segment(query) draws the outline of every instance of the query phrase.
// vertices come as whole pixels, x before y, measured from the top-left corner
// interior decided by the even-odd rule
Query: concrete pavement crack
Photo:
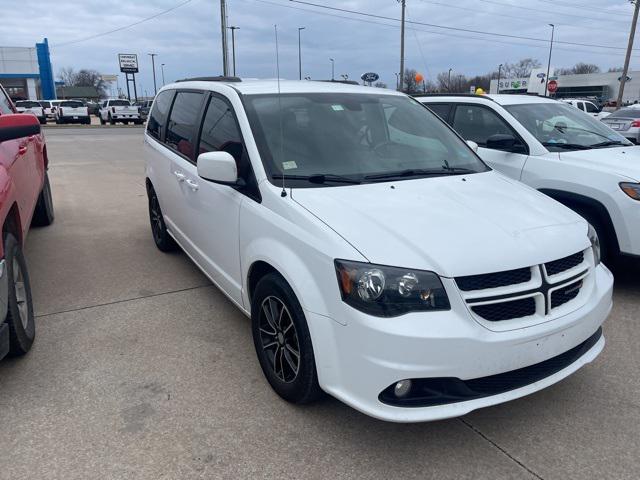
[[[99,307],[113,305],[143,299],[161,296],[169,294],[178,293],[209,287],[213,287],[213,284],[209,284],[196,286],[187,288],[163,292],[142,296],[135,297],[103,303],[91,305],[65,310],[40,314],[34,316],[38,318],[79,311]]]
[[[469,422],[461,418],[460,417],[459,421],[469,428],[482,438],[489,443],[507,457],[536,478],[540,480],[545,480],[541,476],[532,470],[523,463],[513,456],[507,451],[502,447],[488,437],[477,428]]]

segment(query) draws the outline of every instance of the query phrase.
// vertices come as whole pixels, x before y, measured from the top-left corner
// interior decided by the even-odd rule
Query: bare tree
[[[608,70],[608,72],[621,72],[625,69],[621,66],[617,67],[610,67]]]
[[[82,69],[76,72],[70,67],[65,67],[60,70],[59,74],[59,78],[64,82],[66,86],[78,86],[91,87],[95,88],[99,95],[102,97],[106,96],[107,85],[100,74],[96,70]]]
[[[594,64],[589,64],[580,62],[572,67],[568,68],[563,68],[557,69],[556,73],[562,75],[581,74],[600,73],[600,67]]]
[[[73,85],[75,81],[75,71],[70,67],[65,67],[60,70],[58,76],[61,81],[66,85]]]
[[[402,90],[407,93],[416,93],[421,89],[416,80],[417,70],[413,69],[406,68],[404,74],[404,84]]]
[[[520,78],[529,77],[533,69],[540,68],[541,64],[537,59],[529,58],[525,58],[513,64],[509,63],[504,63],[502,69],[504,78]]]

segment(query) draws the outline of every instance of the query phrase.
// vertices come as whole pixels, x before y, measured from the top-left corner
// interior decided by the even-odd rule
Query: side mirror
[[[477,143],[473,141],[469,140],[466,141],[466,142],[471,149],[476,153],[478,152],[478,149],[479,147]]]
[[[38,119],[36,116],[29,114],[4,114],[0,116],[0,142],[26,137],[38,134],[41,132],[41,127]]]
[[[236,185],[238,181],[237,167],[236,162],[232,155],[227,152],[221,151],[213,151],[200,154],[197,159],[197,167],[198,175],[203,179],[218,183],[230,185]]]
[[[504,151],[514,153],[525,153],[525,148],[523,144],[515,137],[509,134],[494,134],[488,138],[486,144],[486,148]]]

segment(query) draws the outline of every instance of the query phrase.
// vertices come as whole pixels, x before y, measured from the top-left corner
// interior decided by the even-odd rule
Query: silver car
[[[609,116],[600,120],[605,124],[628,139],[637,144],[640,144],[640,108],[632,107],[627,107],[614,112]]]

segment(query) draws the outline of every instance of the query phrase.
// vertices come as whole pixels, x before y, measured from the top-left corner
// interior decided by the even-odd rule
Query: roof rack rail
[[[331,83],[336,83],[352,85],[360,85],[360,83],[356,81],[352,80],[337,80],[333,79],[335,80],[315,80],[317,81]]]
[[[467,93],[419,93],[417,94],[411,94],[411,96],[415,98],[422,97],[463,97],[482,98],[493,101],[496,101],[490,97],[486,95],[482,95]]]
[[[190,81],[202,81],[223,82],[232,82],[230,83],[242,82],[241,78],[233,76],[212,76],[210,77],[197,77],[181,79],[176,81],[176,83]]]

